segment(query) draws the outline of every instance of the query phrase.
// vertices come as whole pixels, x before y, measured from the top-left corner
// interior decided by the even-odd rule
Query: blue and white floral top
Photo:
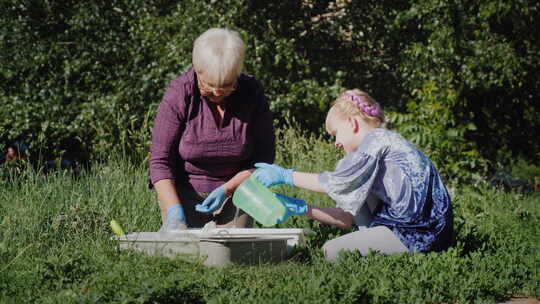
[[[450,196],[435,167],[426,155],[400,135],[387,129],[378,128],[369,132],[355,151],[350,153],[338,162],[335,171],[327,171],[320,174],[319,180],[330,197],[336,201],[336,206],[352,214],[355,218],[357,225],[361,225],[361,210],[369,205],[373,216],[367,226],[371,227],[383,225],[392,230],[408,248],[412,252],[440,251],[446,249],[451,245],[453,237],[453,215]]]

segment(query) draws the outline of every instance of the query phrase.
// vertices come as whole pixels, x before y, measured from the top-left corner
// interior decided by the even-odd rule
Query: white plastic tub
[[[208,230],[198,229],[188,229],[186,233],[202,238],[208,237],[215,238],[246,238],[250,237],[255,238],[285,238],[287,241],[287,247],[289,251],[295,246],[304,242],[306,234],[312,233],[311,229],[281,228],[216,228]]]
[[[179,257],[191,260],[201,259],[206,266],[224,266],[232,263],[245,264],[275,263],[285,260],[293,247],[304,242],[304,235],[312,231],[305,229],[267,229],[245,228],[216,228],[214,229],[190,229],[179,232],[160,233],[156,232],[136,232],[117,237],[121,249],[132,249],[152,255],[171,257]]]

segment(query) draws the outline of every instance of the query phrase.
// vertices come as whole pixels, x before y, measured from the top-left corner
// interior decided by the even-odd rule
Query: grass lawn
[[[540,193],[507,192],[484,185],[454,185],[450,187],[454,202],[458,246],[443,253],[385,256],[373,253],[365,257],[355,253],[344,254],[335,265],[324,261],[320,248],[325,241],[347,232],[295,216],[279,227],[311,228],[317,233],[308,239],[306,246],[298,249],[289,261],[276,265],[233,266],[222,269],[208,268],[200,264],[149,256],[134,252],[119,250],[117,242],[111,241],[110,220],[117,219],[127,231],[156,231],[161,223],[154,192],[147,188],[147,169],[143,166],[134,166],[125,161],[109,161],[84,172],[76,179],[68,172],[60,171],[45,175],[28,170],[22,172],[16,182],[2,181],[0,192],[0,303],[290,303],[497,303],[516,295],[540,298]],[[295,141],[294,155],[280,151],[277,162],[305,170],[329,169],[340,156],[327,145],[309,153],[307,141]],[[281,188],[283,192],[325,205],[332,205],[331,201],[322,195]]]

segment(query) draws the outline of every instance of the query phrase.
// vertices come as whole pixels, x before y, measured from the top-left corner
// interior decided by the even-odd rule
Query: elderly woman
[[[213,28],[207,31],[196,39],[193,49],[193,68],[171,81],[160,104],[153,129],[150,164],[150,182],[157,192],[163,225],[159,231],[170,231],[192,227],[202,227],[210,221],[215,221],[218,227],[250,227],[251,221],[248,215],[236,209],[229,198],[240,183],[250,175],[256,162],[273,162],[275,157],[275,136],[272,117],[262,86],[253,76],[241,73],[245,51],[244,43],[237,32],[226,29]]]

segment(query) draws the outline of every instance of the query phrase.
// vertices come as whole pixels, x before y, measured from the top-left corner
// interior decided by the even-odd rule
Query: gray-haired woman
[[[262,86],[253,76],[242,73],[245,50],[245,45],[237,32],[226,29],[214,28],[208,30],[196,39],[193,49],[193,68],[171,81],[160,104],[152,135],[150,166],[150,185],[156,189],[163,224],[160,231],[169,231],[191,227],[202,227],[210,221],[215,221],[218,227],[250,227],[251,221],[248,215],[237,211],[229,198],[240,183],[250,175],[256,162],[273,162],[275,157],[275,136],[272,117]]]

